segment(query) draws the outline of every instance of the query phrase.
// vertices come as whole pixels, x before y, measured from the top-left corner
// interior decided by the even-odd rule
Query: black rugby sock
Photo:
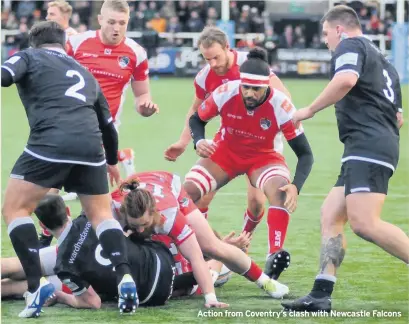
[[[316,279],[314,283],[314,285],[310,294],[312,297],[317,298],[330,297],[333,291],[334,283],[334,282],[329,280],[323,279]]]
[[[34,293],[39,287],[41,275],[41,267],[39,255],[39,250],[40,246],[35,226],[31,216],[17,218],[8,225],[8,233],[15,251],[21,263],[27,278],[28,290],[30,293]]]
[[[128,260],[127,253],[126,238],[119,223],[113,219],[103,221],[103,222],[98,225],[96,232],[100,242],[103,250],[112,263],[115,269],[117,276],[117,282],[119,283],[122,279],[125,274],[131,274],[131,272]]]

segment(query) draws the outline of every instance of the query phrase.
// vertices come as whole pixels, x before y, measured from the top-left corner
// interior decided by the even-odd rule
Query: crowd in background
[[[221,7],[221,1],[129,1],[131,10],[128,30],[133,31],[162,33],[199,32],[207,25],[215,25],[217,20],[220,19]],[[271,51],[281,48],[325,48],[319,33],[319,23],[316,21],[316,30],[312,32],[304,23],[292,24],[276,24],[264,9],[264,1],[230,1],[230,19],[235,21],[236,33],[242,34],[255,33],[263,33],[265,37],[263,41],[249,37],[239,40],[234,46],[241,48],[250,48],[257,45],[262,45]],[[2,29],[20,30],[20,34],[16,36],[10,36],[5,39],[6,46],[14,46],[20,49],[27,47],[27,32],[34,23],[45,19],[48,1],[38,1],[22,0],[16,1],[4,0],[2,4],[2,10],[1,25]],[[388,5],[384,21],[379,19],[379,3],[354,1],[346,3],[356,10],[362,22],[362,27],[365,34],[382,34],[391,36],[393,21],[394,23],[393,5]],[[91,1],[69,1],[73,8],[73,13],[70,24],[77,31],[81,32],[97,27],[92,25],[93,6]],[[191,40],[181,39],[172,36],[167,38],[161,38],[156,46],[192,46]]]

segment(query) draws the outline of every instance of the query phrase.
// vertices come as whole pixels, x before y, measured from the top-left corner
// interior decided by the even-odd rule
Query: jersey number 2
[[[393,103],[395,98],[394,92],[392,88],[392,81],[386,69],[384,69],[383,72],[383,74],[386,79],[386,83],[387,89],[383,89],[383,90],[385,97]]]
[[[85,82],[83,77],[78,71],[74,70],[68,70],[66,74],[66,76],[71,78],[75,77],[79,77],[79,82],[70,87],[65,93],[66,96],[72,97],[81,100],[81,101],[86,102],[86,97],[82,94],[81,94],[77,92],[85,87]]]

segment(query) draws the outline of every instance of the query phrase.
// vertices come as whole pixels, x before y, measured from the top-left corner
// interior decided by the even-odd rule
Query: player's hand
[[[118,165],[108,165],[107,163],[107,168],[109,176],[111,186],[114,186],[114,183],[119,186],[121,183],[120,171],[119,170]]]
[[[187,146],[183,143],[179,141],[171,145],[165,150],[164,155],[165,159],[172,162],[176,161],[179,156],[184,153],[185,150]]]
[[[233,231],[226,236],[222,238],[222,241],[231,245],[233,245],[240,249],[244,249],[248,247],[251,241],[252,237],[252,233],[248,232],[241,232],[239,236],[235,237],[235,232]]]
[[[302,108],[294,112],[294,113],[292,116],[293,123],[295,124],[299,122],[313,117],[314,116],[314,112],[308,107],[304,108]]]
[[[398,127],[401,128],[404,122],[403,113],[399,112],[396,113],[398,123]]]
[[[229,306],[230,305],[222,302],[216,301],[212,301],[208,303],[205,303],[205,307],[208,308],[228,308]]]
[[[278,189],[281,191],[286,193],[286,199],[284,205],[285,208],[291,213],[292,213],[296,210],[297,206],[298,191],[296,186],[292,184],[288,184]]]
[[[203,140],[199,140],[196,145],[196,154],[203,158],[207,158],[211,156],[215,151],[216,149],[216,145],[213,141],[205,139],[201,139]]]
[[[158,105],[154,103],[150,100],[146,100],[146,101],[141,102],[138,107],[138,112],[144,117],[149,117],[156,113],[159,113],[159,109]]]

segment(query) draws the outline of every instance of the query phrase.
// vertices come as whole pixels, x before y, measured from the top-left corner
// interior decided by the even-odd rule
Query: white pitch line
[[[232,192],[219,192],[215,195],[217,196],[221,195],[222,196],[247,196],[247,192],[243,191],[245,192],[240,192],[236,193]],[[302,193],[299,195],[309,197],[325,197],[329,194],[328,193],[324,194],[325,193]],[[409,198],[409,195],[399,194],[388,194],[387,197],[396,198]]]

